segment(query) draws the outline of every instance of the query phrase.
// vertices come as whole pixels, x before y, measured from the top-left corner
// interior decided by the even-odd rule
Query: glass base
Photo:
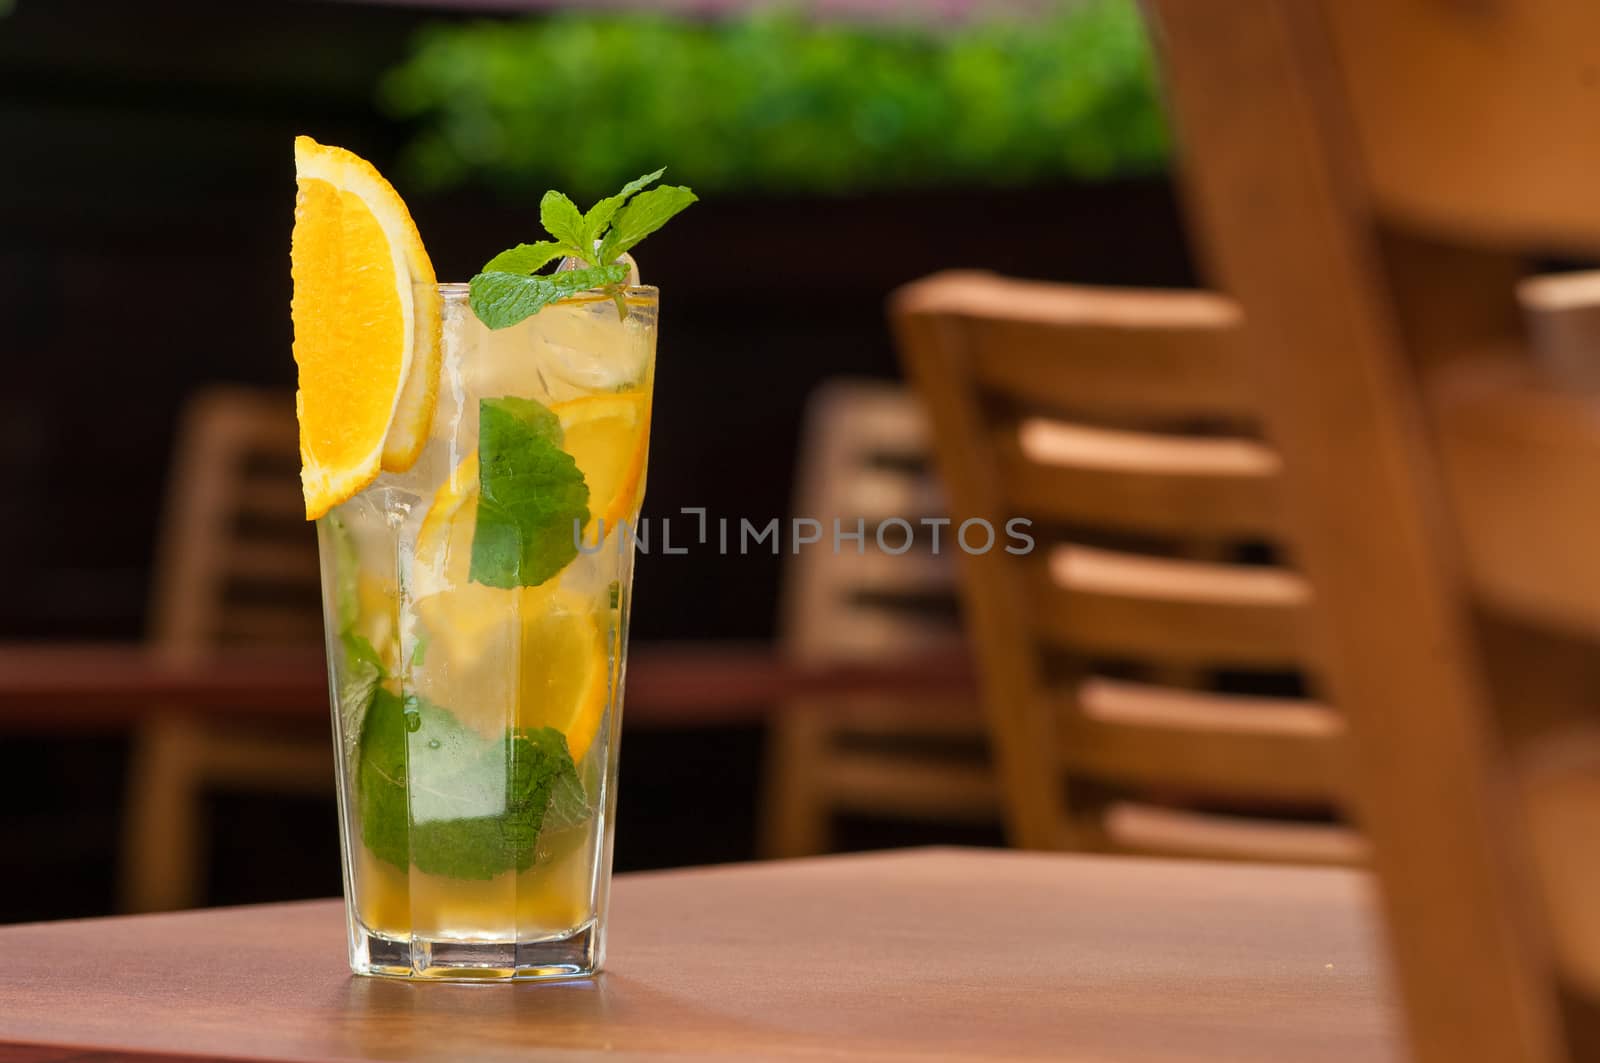
[[[518,981],[580,978],[597,974],[604,959],[597,925],[591,922],[565,936],[528,941],[472,941],[418,938],[390,938],[356,926],[351,944],[351,969],[360,975],[444,981]]]

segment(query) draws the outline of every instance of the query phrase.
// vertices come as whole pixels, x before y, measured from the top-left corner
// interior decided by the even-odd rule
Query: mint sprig
[[[665,173],[664,168],[630,182],[617,194],[603,199],[583,213],[569,197],[557,191],[547,192],[540,203],[541,223],[553,239],[518,245],[493,257],[469,283],[469,302],[478,318],[491,329],[508,328],[539,312],[545,306],[582,291],[600,289],[612,297],[624,318],[627,310],[623,287],[630,268],[616,260],[698,198],[687,186],[662,186],[645,191]],[[538,271],[565,257],[585,263],[581,268],[541,275]]]

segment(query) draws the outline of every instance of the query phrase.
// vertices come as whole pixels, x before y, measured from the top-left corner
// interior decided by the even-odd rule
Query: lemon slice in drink
[[[551,409],[560,420],[564,435],[563,449],[574,458],[589,487],[591,520],[604,519],[608,536],[620,520],[629,518],[638,505],[644,479],[648,452],[649,404],[647,396],[636,392],[582,397],[553,405]]]
[[[415,610],[427,638],[438,641],[411,670],[412,684],[426,698],[447,706],[460,720],[488,736],[511,728],[552,727],[564,733],[573,759],[580,760],[595,738],[605,707],[608,690],[606,631],[607,614],[596,599],[562,588],[556,579],[536,588],[496,589],[469,581],[471,546],[477,503],[477,454],[465,458],[437,494],[419,532],[412,583],[416,593]]]
[[[419,529],[412,580],[414,597],[420,599],[448,589],[468,586],[478,490],[478,455],[475,449],[451,471],[435,495]]]
[[[441,310],[434,272],[415,226],[398,194],[370,164],[349,152],[301,137],[294,142],[298,189],[292,242],[294,354],[299,370],[298,412],[306,517],[314,520],[363,489],[384,469],[402,471],[413,464],[428,438],[437,388]]]
[[[517,721],[520,727],[552,727],[564,733],[573,761],[580,761],[596,736],[609,692],[604,624],[589,598],[561,590],[540,599],[524,599],[521,622],[519,703]]]
[[[394,582],[369,570],[361,570],[357,580],[358,613],[354,625],[355,633],[365,638],[375,651],[387,672],[394,675],[398,668],[398,644],[395,605],[396,596]]]
[[[411,685],[420,695],[449,708],[460,721],[489,737],[511,728],[551,727],[564,733],[573,760],[581,760],[594,738],[605,709],[609,681],[603,617],[590,598],[566,590],[537,588],[498,590],[470,584],[417,600],[416,612],[426,635],[440,644],[429,647],[423,661],[410,669]]]

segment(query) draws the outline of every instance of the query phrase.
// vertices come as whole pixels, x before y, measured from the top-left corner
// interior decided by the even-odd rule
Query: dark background
[[[127,639],[141,636],[174,419],[186,397],[206,383],[231,382],[291,390],[288,249],[294,191],[291,138],[299,132],[352,149],[388,173],[408,133],[374,105],[377,77],[403,56],[417,26],[448,11],[309,0],[219,3],[214,0],[22,0],[0,23],[0,195],[0,526],[8,561],[0,607],[0,639]],[[1168,186],[1144,179],[1011,190],[977,188],[843,197],[716,196],[699,204],[641,249],[644,278],[664,290],[647,518],[703,505],[715,516],[761,521],[786,514],[800,413],[811,388],[830,375],[895,376],[882,300],[896,285],[941,268],[979,267],[1046,279],[1181,286],[1192,279]],[[1,736],[9,769],[1,773],[0,921],[109,911],[126,739],[114,736],[62,740]],[[629,733],[617,848],[619,869],[750,857],[761,739],[758,727]],[[337,892],[337,842],[330,802],[216,796],[210,898],[217,903]],[[640,557],[634,640],[770,636],[781,577],[778,557]],[[536,205],[469,191],[425,197],[399,178],[441,279],[466,279],[493,251],[535,235]],[[843,835],[849,845],[926,840],[907,826],[866,826]],[[845,245],[894,249],[876,260],[841,251]]]

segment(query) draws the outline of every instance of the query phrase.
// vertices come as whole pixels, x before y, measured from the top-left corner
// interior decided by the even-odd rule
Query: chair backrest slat
[[[936,288],[949,312],[976,325],[966,337],[972,377],[978,388],[1024,402],[1074,409],[1160,417],[1232,416],[1252,413],[1252,401],[1234,364],[1237,359],[1227,338],[1239,319],[1230,302],[1202,292],[1071,287],[997,278],[979,273],[951,272],[924,283]],[[1072,329],[1075,357],[1063,360],[1058,354],[1063,327]]]
[[[1381,4],[1326,2],[1318,4],[1319,34],[1337,67],[1334,89],[1345,131],[1357,150],[1364,197],[1383,215],[1409,226],[1486,246],[1591,252],[1600,247],[1600,199],[1594,195],[1593,175],[1600,171],[1600,76],[1600,6],[1581,0],[1442,2],[1438,0],[1388,0]]]
[[[1046,643],[1101,656],[1228,667],[1292,670],[1310,660],[1306,627],[1311,598],[1305,580],[1293,573],[1267,566],[1227,565],[1141,556],[1063,544],[1050,550],[1030,579],[1039,634]]]
[[[1141,781],[1149,786],[1312,803],[1347,788],[1347,766],[1342,754],[1343,718],[1331,708],[1298,699],[1239,697],[1097,678],[1079,685],[1071,699],[1063,699],[1058,719],[1063,756],[1072,770],[1086,777]]]
[[[1080,425],[1034,416],[998,426],[993,443],[1008,498],[1018,512],[1035,519],[1198,538],[1210,534],[1221,538],[1278,537],[1282,523],[1278,484],[1281,465],[1272,450],[1251,439],[1175,436]]]

